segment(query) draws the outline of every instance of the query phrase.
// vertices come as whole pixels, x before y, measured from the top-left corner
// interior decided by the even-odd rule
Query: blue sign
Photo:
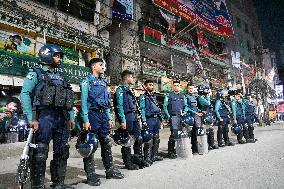
[[[133,0],[113,0],[112,15],[114,17],[127,20],[133,20]]]

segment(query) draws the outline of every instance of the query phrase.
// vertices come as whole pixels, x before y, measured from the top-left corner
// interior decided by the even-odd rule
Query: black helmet
[[[98,146],[98,141],[97,136],[93,133],[85,131],[84,131],[79,134],[76,145],[76,149],[82,157],[87,157],[89,156],[97,150]]]
[[[149,127],[147,127],[141,131],[142,139],[143,137],[143,142],[148,142],[153,138],[153,134],[154,133],[150,132]]]
[[[113,135],[112,136],[113,139],[115,143],[122,146],[129,147],[131,146],[131,137],[126,129],[118,128],[120,129],[115,130]]]

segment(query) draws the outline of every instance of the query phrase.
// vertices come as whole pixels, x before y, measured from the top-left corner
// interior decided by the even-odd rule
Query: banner
[[[34,39],[18,33],[2,30],[0,30],[0,49],[2,49],[6,51],[13,52],[19,54],[27,54],[34,55],[35,41]]]
[[[133,0],[113,0],[112,15],[114,17],[127,20],[133,20],[133,9],[134,5],[133,4]]]
[[[202,31],[198,30],[195,31],[197,31],[198,43],[199,45],[205,48],[208,48],[208,40]]]
[[[153,0],[153,3],[171,12],[176,15],[181,17],[191,23],[193,23],[203,29],[208,31],[213,34],[222,37],[229,37],[233,35],[233,31],[232,26],[226,5],[225,0]]]
[[[170,48],[183,52],[187,54],[192,55],[194,54],[196,50],[194,44],[191,44],[186,42],[179,39],[173,39],[175,40],[171,40],[170,43]]]
[[[13,53],[2,50],[0,50],[0,74],[4,74],[16,76],[21,76],[25,77],[27,74],[30,68],[37,66],[41,66],[38,64],[39,60],[38,58],[33,56],[23,55]],[[83,78],[89,74],[89,68],[85,67],[77,66],[78,65],[65,64],[63,63],[57,69],[64,74],[68,81],[72,83],[79,83]]]

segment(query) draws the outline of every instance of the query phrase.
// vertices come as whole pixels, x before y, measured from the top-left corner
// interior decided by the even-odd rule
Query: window
[[[247,42],[247,46],[248,52],[251,52],[252,48],[251,50],[251,47],[249,39]]]
[[[240,28],[241,28],[241,19],[238,17],[236,17],[237,26]]]
[[[245,23],[245,32],[248,33],[249,33],[248,25],[249,24]]]
[[[95,5],[94,1],[90,1],[80,0],[77,1],[73,0],[60,0],[58,3],[58,10],[62,11],[63,12],[68,13],[73,16],[77,18],[85,21],[92,22],[94,21],[94,15]]]

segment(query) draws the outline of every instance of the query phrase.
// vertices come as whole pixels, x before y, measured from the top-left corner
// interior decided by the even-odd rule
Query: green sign
[[[26,76],[29,70],[29,68],[34,68],[32,67],[39,66],[39,60],[37,57],[26,55],[16,54],[11,52],[3,51],[5,50],[0,50],[0,74],[5,74],[17,76]],[[83,78],[89,74],[89,70],[88,68],[75,65],[65,64],[63,63],[58,70],[63,73],[70,83],[76,83],[78,84]]]

